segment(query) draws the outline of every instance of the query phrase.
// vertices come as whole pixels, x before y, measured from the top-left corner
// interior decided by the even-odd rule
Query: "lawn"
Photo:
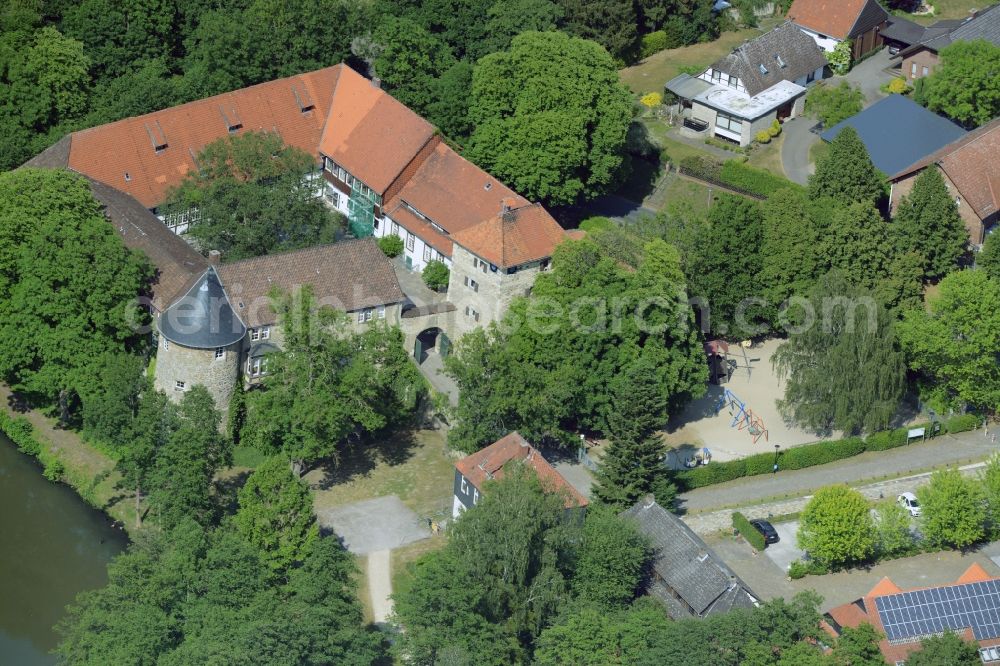
[[[664,200],[667,207],[679,206],[690,210],[698,215],[706,215],[712,202],[714,202],[723,191],[672,174],[671,180],[664,190]]]
[[[450,515],[453,487],[454,459],[448,451],[443,433],[429,430],[407,430],[397,432],[381,440],[360,445],[343,453],[338,465],[311,471],[304,477],[314,489],[316,510],[321,510],[393,494],[421,517]]]
[[[664,84],[681,72],[681,68],[696,67],[706,67],[720,58],[745,41],[761,34],[776,25],[777,20],[761,21],[762,27],[757,29],[747,29],[724,33],[716,41],[665,50],[649,56],[637,64],[619,71],[622,81],[635,93],[642,94],[653,91],[662,92]]]
[[[935,14],[919,16],[903,12],[892,12],[921,24],[930,24],[939,20],[963,18],[969,16],[970,10],[981,9],[993,3],[988,1],[964,0],[929,0],[935,8]]]
[[[781,148],[784,138],[784,134],[780,134],[777,138],[772,139],[770,143],[761,145],[757,144],[749,156],[748,160],[748,164],[753,167],[765,170],[784,178],[786,175],[783,168],[781,157]]]

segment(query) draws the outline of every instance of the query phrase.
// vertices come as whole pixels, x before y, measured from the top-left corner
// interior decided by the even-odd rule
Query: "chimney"
[[[210,265],[217,266],[221,263],[221,252],[218,250],[210,250],[208,256],[208,260]]]
[[[371,84],[374,88],[381,89],[381,80],[380,78],[376,76],[371,79]]]

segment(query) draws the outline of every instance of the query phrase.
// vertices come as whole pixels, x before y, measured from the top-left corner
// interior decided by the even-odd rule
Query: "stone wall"
[[[216,402],[216,406],[223,414],[227,411],[231,396],[238,380],[238,371],[242,358],[242,341],[226,347],[222,358],[215,358],[215,349],[195,349],[172,343],[165,347],[166,340],[160,336],[158,349],[154,383],[156,388],[165,392],[170,399],[178,403],[184,392],[197,385],[205,386]],[[184,390],[177,389],[177,381],[184,382]]]

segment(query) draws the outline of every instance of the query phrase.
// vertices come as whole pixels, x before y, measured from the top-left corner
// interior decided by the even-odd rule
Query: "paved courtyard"
[[[772,524],[779,535],[779,542],[767,546],[764,552],[767,556],[781,571],[786,572],[794,561],[801,559],[805,553],[797,545],[798,520]]]
[[[350,552],[357,554],[368,554],[376,551],[389,550],[432,536],[429,527],[395,495],[363,501],[317,512],[317,517],[321,526],[332,530],[341,538],[344,545]]]

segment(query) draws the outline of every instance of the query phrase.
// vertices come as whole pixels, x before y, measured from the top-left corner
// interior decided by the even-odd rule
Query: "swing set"
[[[746,430],[751,435],[754,445],[762,438],[768,442],[768,432],[764,425],[763,420],[757,415],[741,400],[726,387],[716,406],[717,414],[725,407],[732,418],[730,427],[735,427],[740,431]]]

